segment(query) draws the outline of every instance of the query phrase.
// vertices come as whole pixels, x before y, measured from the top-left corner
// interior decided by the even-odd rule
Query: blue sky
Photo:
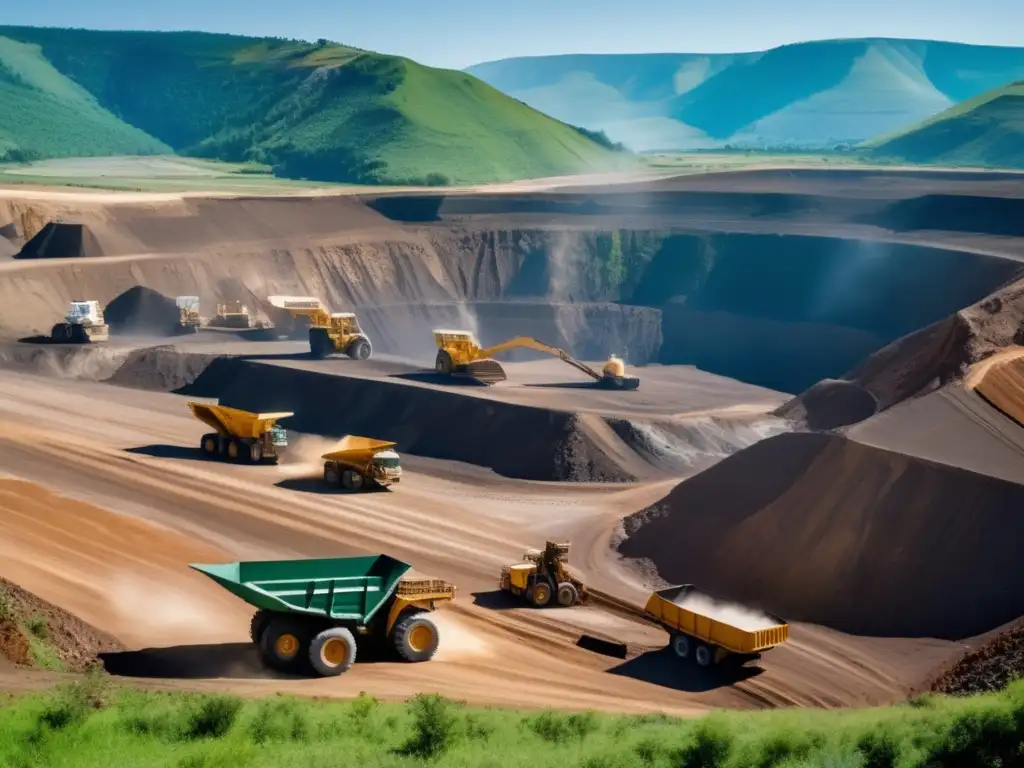
[[[198,30],[311,39],[324,37],[364,48],[403,55],[434,66],[459,68],[483,61],[516,56],[579,52],[724,52],[756,50],[808,39],[873,36],[943,39],[987,44],[1024,46],[1024,0],[858,0],[852,3],[835,0],[506,0],[190,0],[37,0],[5,3],[0,24],[86,27],[104,29]]]

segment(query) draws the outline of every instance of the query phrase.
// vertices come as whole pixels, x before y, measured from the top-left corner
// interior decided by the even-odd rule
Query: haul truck
[[[331,486],[340,485],[348,490],[356,491],[366,488],[385,488],[401,480],[400,458],[397,452],[391,450],[397,443],[362,437],[346,436],[333,451],[324,454],[324,481]]]
[[[544,550],[531,550],[524,554],[522,562],[503,567],[500,579],[501,588],[537,607],[551,605],[553,596],[558,605],[566,607],[589,603],[634,619],[658,624],[670,634],[670,648],[678,657],[691,660],[701,667],[712,667],[727,659],[740,663],[760,657],[762,653],[788,640],[788,624],[778,617],[752,610],[702,592],[691,585],[675,586],[653,592],[643,609],[605,593],[587,588],[568,570],[569,543],[546,542]]]
[[[336,353],[343,353],[354,360],[366,360],[372,355],[372,345],[369,338],[362,330],[354,312],[332,312],[316,297],[268,296],[267,301],[275,309],[282,310],[292,317],[293,324],[296,319],[304,319],[307,326],[311,355],[316,358],[323,358]]]
[[[574,359],[562,350],[528,337],[517,337],[487,348],[482,348],[472,332],[456,330],[434,329],[433,334],[438,350],[435,361],[435,370],[441,374],[472,378],[484,384],[490,385],[508,379],[501,365],[491,358],[502,351],[517,348],[529,348],[555,356],[594,379],[601,388],[630,390],[639,388],[639,378],[626,375],[624,362],[617,356],[611,355],[604,365],[600,373],[583,363]]]
[[[201,327],[200,308],[200,300],[198,296],[179,296],[174,300],[179,313],[177,325],[175,329],[177,333],[197,333]]]
[[[218,405],[188,402],[189,407],[197,418],[213,428],[215,432],[203,435],[200,444],[201,451],[207,457],[258,463],[264,462],[276,463],[280,454],[287,445],[287,434],[285,429],[277,425],[276,421],[295,415],[291,412],[254,413]]]
[[[70,302],[64,321],[54,325],[51,331],[51,339],[57,342],[80,343],[101,342],[109,340],[109,326],[105,323],[104,313],[98,301],[92,300],[85,301],[77,300]]]
[[[286,672],[300,671],[309,665],[320,676],[340,675],[353,665],[359,648],[368,644],[392,646],[406,662],[423,662],[433,657],[439,645],[438,627],[427,616],[438,604],[455,599],[456,587],[438,579],[405,579],[411,565],[381,553],[375,556],[281,561],[256,561],[209,565],[193,563],[190,567],[206,575],[257,609],[250,626],[250,636],[267,665]]]

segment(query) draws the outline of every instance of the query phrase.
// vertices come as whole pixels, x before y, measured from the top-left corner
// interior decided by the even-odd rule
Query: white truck
[[[51,339],[56,342],[73,343],[86,343],[107,341],[109,337],[109,327],[105,321],[103,311],[98,301],[93,300],[85,301],[78,300],[70,302],[64,321],[54,325],[51,331]]]

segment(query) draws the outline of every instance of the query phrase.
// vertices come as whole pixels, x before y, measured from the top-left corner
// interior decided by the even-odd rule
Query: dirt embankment
[[[627,557],[650,560],[668,583],[695,583],[712,592],[780,614],[787,619],[817,623],[856,634],[957,639],[977,635],[1024,614],[1024,580],[1019,567],[1019,552],[1024,543],[1024,522],[1019,513],[1024,486],[866,446],[833,434],[780,435],[752,446],[677,486],[663,501],[625,520],[627,537],[618,550]]]
[[[965,654],[954,664],[936,678],[931,685],[931,690],[939,693],[969,695],[1004,689],[1009,683],[1024,676],[1024,624],[1017,624]]]

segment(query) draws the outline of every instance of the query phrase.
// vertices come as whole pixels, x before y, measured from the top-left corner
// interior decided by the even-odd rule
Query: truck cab
[[[371,459],[371,473],[374,480],[378,485],[384,487],[400,481],[402,472],[399,454],[391,449],[376,452]]]

